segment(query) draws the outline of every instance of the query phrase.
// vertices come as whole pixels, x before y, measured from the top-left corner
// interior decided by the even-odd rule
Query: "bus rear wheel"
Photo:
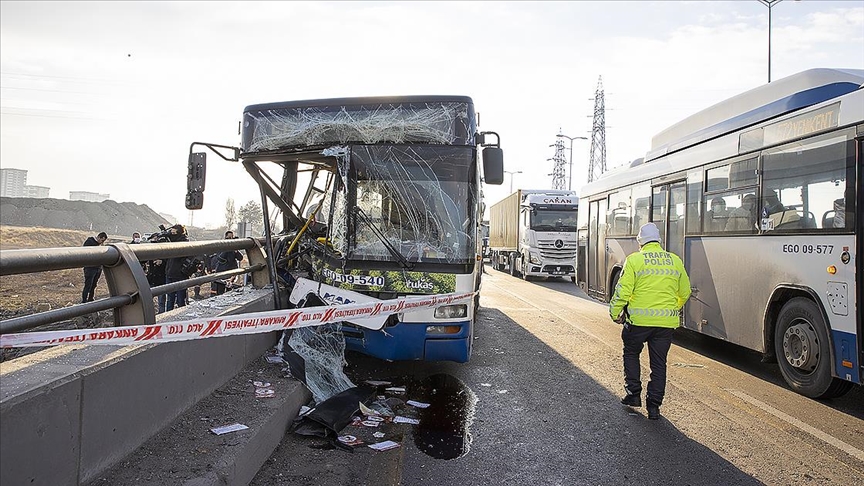
[[[832,377],[832,368],[830,344],[827,328],[819,307],[811,300],[803,297],[796,297],[785,304],[779,312],[774,340],[777,359],[782,375],[793,390],[811,398],[831,398],[841,396],[851,389],[852,383]]]

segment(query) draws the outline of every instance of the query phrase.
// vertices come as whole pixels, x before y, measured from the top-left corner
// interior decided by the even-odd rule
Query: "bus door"
[[[654,186],[652,190],[652,212],[651,219],[659,229],[663,246],[668,251],[674,253],[684,260],[684,238],[686,187],[686,181],[677,181],[671,183]]]
[[[605,217],[607,210],[607,199],[604,199],[591,202],[589,206],[589,228],[588,257],[587,261],[588,265],[588,285],[589,295],[594,295],[605,299],[606,295],[605,283],[606,267],[606,257],[605,236],[606,230]]]

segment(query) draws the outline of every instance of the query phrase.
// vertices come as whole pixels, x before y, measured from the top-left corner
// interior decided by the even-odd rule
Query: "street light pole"
[[[511,178],[510,183],[510,192],[512,195],[513,189],[513,178],[515,174],[520,174],[523,172],[521,171],[504,171],[504,173],[509,174]]]
[[[569,165],[569,171],[568,190],[572,190],[572,177],[573,161],[572,157],[573,151],[573,140],[578,139],[587,140],[587,137],[570,137],[566,135],[560,133],[555,137],[562,138],[567,138],[570,142],[570,148],[569,153],[570,151],[569,158],[570,156]]]
[[[771,83],[771,41],[772,19],[772,7],[781,2],[783,0],[757,0],[768,8],[768,82]]]

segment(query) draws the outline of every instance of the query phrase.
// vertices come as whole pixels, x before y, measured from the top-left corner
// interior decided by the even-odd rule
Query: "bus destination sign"
[[[764,127],[764,134],[763,143],[766,146],[801,137],[833,128],[838,127],[839,110],[840,104],[836,103],[829,106],[793,117]]]

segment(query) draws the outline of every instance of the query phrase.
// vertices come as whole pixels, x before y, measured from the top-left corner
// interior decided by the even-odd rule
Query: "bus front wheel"
[[[819,307],[812,300],[802,297],[797,297],[792,299],[783,306],[778,316],[774,340],[778,363],[783,377],[793,390],[811,398],[831,398],[841,396],[851,388],[852,383],[832,377],[830,342],[826,325]]]

